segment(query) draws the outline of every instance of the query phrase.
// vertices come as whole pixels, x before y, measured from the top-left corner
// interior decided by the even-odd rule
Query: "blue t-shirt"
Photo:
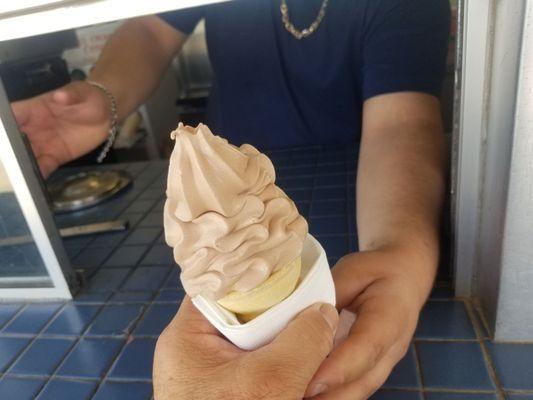
[[[200,19],[205,18],[207,46],[214,72],[214,81],[209,101],[207,122],[215,133],[227,137],[233,144],[250,143],[263,150],[282,147],[324,144],[354,143],[360,139],[363,102],[371,97],[391,92],[414,91],[439,95],[445,69],[450,19],[450,8],[448,0],[330,0],[323,21],[311,36],[298,40],[287,31],[282,23],[279,0],[236,0],[229,2],[162,14],[161,18],[180,31],[190,34]],[[307,27],[315,20],[323,0],[288,0],[290,20],[299,30]]]

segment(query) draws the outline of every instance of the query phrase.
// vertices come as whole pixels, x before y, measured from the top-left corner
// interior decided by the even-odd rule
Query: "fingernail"
[[[326,385],[322,383],[318,383],[311,389],[306,397],[313,397],[318,395],[326,391],[327,387]]]
[[[332,305],[325,303],[320,306],[319,310],[326,321],[334,332],[337,329],[339,317],[338,316],[337,310]]]

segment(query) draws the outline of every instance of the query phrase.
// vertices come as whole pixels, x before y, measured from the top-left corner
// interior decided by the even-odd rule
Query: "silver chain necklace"
[[[289,12],[286,0],[281,0],[281,4],[280,9],[282,17],[282,21],[284,25],[286,30],[292,34],[295,38],[299,40],[309,36],[315,32],[322,21],[326,13],[326,9],[329,2],[329,0],[323,0],[321,7],[316,18],[309,27],[302,30],[298,30],[290,21]]]

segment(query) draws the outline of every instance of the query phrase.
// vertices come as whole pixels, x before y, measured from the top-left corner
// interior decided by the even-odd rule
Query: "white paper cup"
[[[302,253],[302,268],[301,281],[293,293],[283,301],[247,323],[241,324],[234,314],[226,310],[213,300],[208,299],[200,295],[196,296],[192,299],[193,303],[202,314],[229,340],[241,349],[252,350],[260,347],[268,343],[282,331],[289,321],[306,308],[313,304],[320,302],[335,305],[335,288],[324,249],[314,237],[309,234],[304,243]]]

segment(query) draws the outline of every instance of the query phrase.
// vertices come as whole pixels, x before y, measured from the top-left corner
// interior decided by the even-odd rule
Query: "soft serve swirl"
[[[202,294],[217,299],[234,290],[244,292],[252,289],[264,282],[272,273],[292,261],[300,255],[308,227],[304,218],[300,216],[296,207],[283,191],[275,185],[275,170],[269,158],[250,145],[234,146],[221,137],[213,135],[207,126],[201,124],[194,128],[181,125],[170,135],[176,142],[170,161],[164,217],[166,243],[173,248],[174,258],[181,268],[181,280],[188,295]]]

